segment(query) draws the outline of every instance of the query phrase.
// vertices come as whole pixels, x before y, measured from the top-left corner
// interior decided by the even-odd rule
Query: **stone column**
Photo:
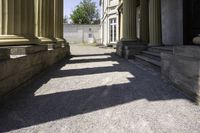
[[[36,30],[36,36],[40,39],[41,43],[51,43],[55,42],[54,35],[54,0],[35,0],[35,9],[36,19],[35,24],[36,22],[36,27],[35,32]]]
[[[63,0],[54,0],[54,37],[56,38],[57,42],[65,42],[65,39],[63,37]]]
[[[123,3],[123,39],[121,40],[126,41],[135,41],[137,40],[136,25],[136,1],[138,0],[124,0]]]
[[[158,46],[162,44],[161,26],[161,0],[150,0],[149,3],[149,25],[150,41],[149,46]]]
[[[142,42],[148,43],[149,41],[149,13],[148,0],[140,0],[140,7],[141,9],[140,14],[141,18],[140,19],[140,38]]]
[[[38,43],[38,39],[35,37],[34,26],[35,26],[34,21],[34,0],[0,0],[0,45],[10,45],[29,44],[34,44]]]

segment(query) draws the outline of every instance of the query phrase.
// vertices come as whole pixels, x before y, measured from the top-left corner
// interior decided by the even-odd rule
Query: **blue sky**
[[[76,6],[77,5],[79,4],[81,0],[64,0],[64,15],[65,15],[69,16],[73,10]],[[98,7],[99,9],[99,0],[93,0],[91,1],[96,2],[96,4]]]

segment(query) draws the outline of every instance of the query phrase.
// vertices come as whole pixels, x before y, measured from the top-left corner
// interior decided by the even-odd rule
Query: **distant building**
[[[119,28],[118,21],[119,23],[118,15],[118,10],[119,0],[100,0],[101,12],[101,27],[102,31],[101,32],[102,44],[106,45],[107,46],[111,45],[116,45],[117,41],[119,41]]]
[[[70,43],[99,43],[97,44],[101,43],[101,34],[100,36],[101,30],[101,26],[99,24],[95,25],[80,25],[68,24],[64,24],[64,38]]]

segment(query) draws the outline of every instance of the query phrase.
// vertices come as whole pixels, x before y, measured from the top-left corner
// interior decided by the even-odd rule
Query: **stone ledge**
[[[10,57],[10,49],[6,48],[0,48],[0,61],[9,59]]]
[[[3,47],[9,49],[10,49],[11,55],[27,55],[36,53],[44,51],[45,51],[49,50],[47,49],[47,45],[23,45],[21,46],[11,46]]]
[[[69,49],[65,48],[60,48],[58,49],[57,49],[49,51],[42,51],[37,53],[24,56],[17,58],[7,60],[0,62],[0,100],[9,93],[11,92],[20,85],[27,82],[29,80],[34,76],[36,75],[48,67],[54,64],[60,60],[64,59],[65,57],[68,58],[68,51],[70,51]]]
[[[62,44],[60,43],[56,43],[54,44],[47,44],[48,46],[48,50],[50,50],[57,49],[62,47]]]
[[[192,97],[195,101],[195,102],[199,103],[200,93],[200,59],[195,57],[197,57],[197,54],[200,48],[195,49],[187,46],[185,47],[181,47],[179,48],[177,47],[173,54],[166,53],[162,53],[161,56],[162,75],[166,78],[170,80],[175,86],[185,92],[185,94],[186,94]]]
[[[177,55],[191,58],[195,58],[200,59],[200,46],[181,46],[177,47],[174,47],[174,54]]]

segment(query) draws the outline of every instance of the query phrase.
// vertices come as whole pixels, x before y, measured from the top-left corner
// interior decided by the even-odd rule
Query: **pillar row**
[[[148,0],[140,0],[141,13],[139,14],[141,14],[140,23],[140,37],[141,41],[145,42],[145,43],[149,42],[149,5]]]
[[[36,30],[36,35],[40,40],[43,43],[50,43],[55,41],[54,36],[54,0],[35,0],[35,9],[36,19],[35,21],[36,25],[35,32]]]
[[[54,0],[54,36],[58,42],[62,42],[66,40],[63,39],[63,0]]]
[[[136,41],[137,39],[136,24],[136,4],[137,0],[124,0],[123,3],[123,39],[121,40],[128,41]]]
[[[34,0],[0,0],[0,45],[8,45],[27,44],[34,44],[38,43],[38,41],[36,37],[35,38],[34,23]]]
[[[161,28],[161,0],[149,0],[149,25],[150,41],[149,46],[157,46],[161,45],[162,41]]]

